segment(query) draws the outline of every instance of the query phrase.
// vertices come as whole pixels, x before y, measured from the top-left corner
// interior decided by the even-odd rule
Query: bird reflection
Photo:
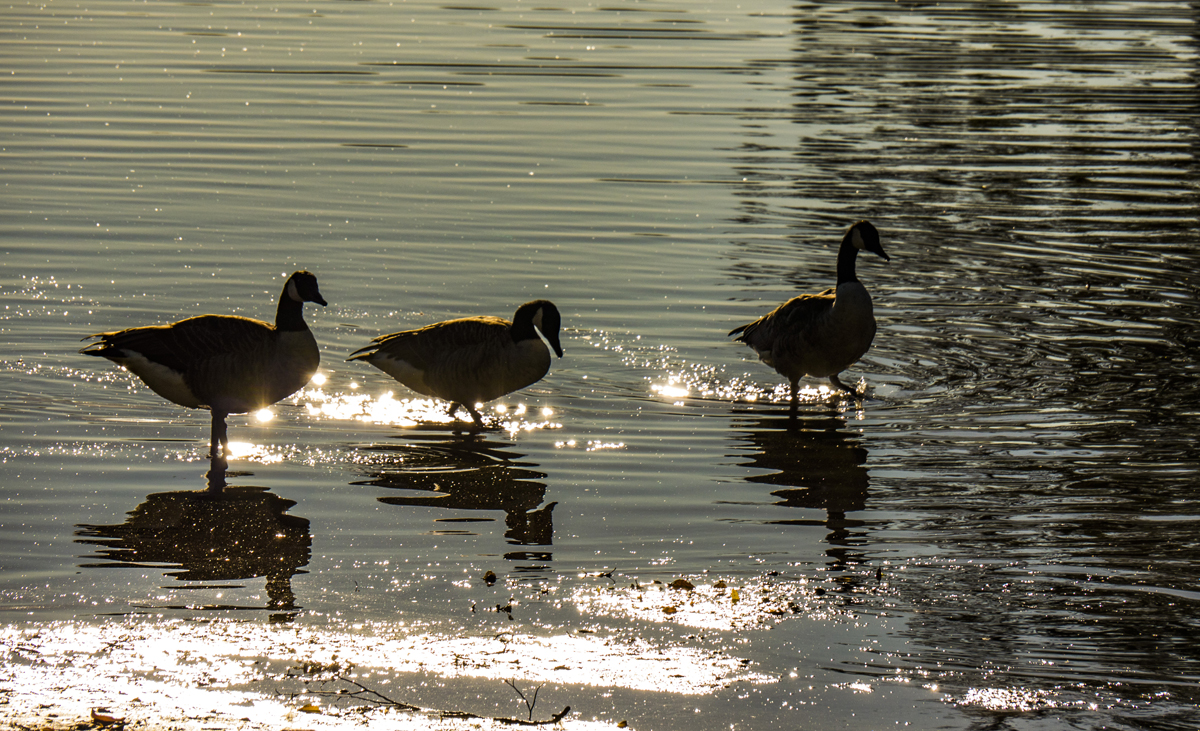
[[[551,546],[553,533],[552,514],[556,502],[541,506],[546,492],[545,473],[531,469],[537,465],[518,461],[524,456],[505,449],[511,445],[478,434],[460,435],[448,439],[443,435],[407,434],[403,445],[375,445],[363,449],[376,453],[379,458],[368,479],[357,483],[421,493],[377,498],[389,505],[434,507],[458,510],[502,510],[505,514],[506,530],[505,537],[510,544],[520,546]],[[504,554],[508,560],[551,560],[549,551],[520,551]]]
[[[775,504],[781,506],[824,510],[828,514],[824,524],[831,531],[827,539],[832,546],[828,552],[838,566],[860,562],[857,552],[853,552],[854,529],[864,525],[862,521],[848,520],[845,514],[865,509],[870,479],[865,465],[868,454],[855,435],[845,430],[845,421],[838,412],[827,410],[815,413],[805,413],[794,409],[790,411],[745,413],[745,420],[734,420],[738,450],[733,457],[751,457],[742,465],[769,471],[746,476],[747,482],[778,487],[770,495],[779,499]],[[771,521],[777,524],[814,524],[804,520]]]
[[[285,514],[296,502],[271,494],[265,487],[237,486],[219,490],[152,493],[119,525],[77,525],[77,542],[99,547],[95,554],[104,562],[83,564],[87,568],[164,566],[182,569],[165,574],[181,581],[228,581],[265,577],[269,609],[295,609],[295,598],[290,581],[309,561],[312,540],[307,519]]]

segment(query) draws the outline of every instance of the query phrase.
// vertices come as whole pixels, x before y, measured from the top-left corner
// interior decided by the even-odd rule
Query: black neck
[[[514,342],[520,342],[529,339],[539,339],[533,324],[533,317],[538,307],[533,303],[521,306],[514,315],[512,326],[510,329],[510,336]]]
[[[837,266],[837,284],[840,285],[847,282],[853,282],[857,281],[855,268],[858,249],[851,243],[850,238],[851,234],[849,231],[842,242],[838,255]]]
[[[303,302],[296,301],[288,294],[289,280],[280,295],[275,324],[277,331],[301,331],[309,329],[303,318]]]

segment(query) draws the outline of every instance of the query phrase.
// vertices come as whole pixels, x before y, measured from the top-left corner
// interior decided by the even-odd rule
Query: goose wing
[[[425,371],[449,360],[457,362],[478,364],[500,343],[511,340],[509,333],[511,323],[499,317],[481,316],[445,321],[419,328],[377,337],[368,345],[353,352],[348,360],[369,360],[380,357],[404,361],[414,368]]]
[[[404,331],[376,338],[371,344],[352,353],[348,360],[364,360],[379,368],[414,391],[452,401],[469,403],[488,400],[507,393],[491,382],[506,372],[516,347],[511,336],[511,322],[497,317],[481,316],[447,321],[412,330]]]
[[[747,344],[764,357],[781,347],[795,347],[805,341],[825,324],[831,313],[835,297],[835,289],[831,288],[816,294],[808,294],[794,297],[759,319],[734,329],[729,335],[738,335],[737,340]]]
[[[205,315],[182,320],[169,325],[141,327],[92,335],[84,339],[98,338],[99,342],[87,346],[80,352],[110,358],[127,358],[139,355],[154,363],[162,365],[178,373],[186,373],[198,364],[212,358],[260,348],[276,331],[271,325],[254,319],[234,316]]]

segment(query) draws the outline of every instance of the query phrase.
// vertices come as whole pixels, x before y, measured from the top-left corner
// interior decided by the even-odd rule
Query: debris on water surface
[[[109,708],[105,707],[99,707],[97,708],[92,708],[90,713],[92,721],[101,726],[123,726],[126,718],[113,715]]]
[[[508,728],[487,704],[464,708],[464,699],[496,694],[508,680],[519,679],[522,688],[546,686],[541,694],[557,707],[579,706],[578,697],[622,691],[681,696],[709,695],[737,684],[777,683],[778,677],[750,671],[736,656],[677,638],[651,638],[622,630],[632,618],[612,616],[612,621],[577,631],[537,634],[521,625],[504,633],[467,631],[451,625],[442,629],[393,623],[331,627],[296,623],[283,625],[229,620],[197,621],[129,618],[92,624],[75,622],[33,623],[0,627],[0,684],[13,691],[0,711],[0,723],[49,730],[96,724],[118,729],[121,717],[137,719],[131,723],[176,727],[184,731],[237,728],[252,731],[296,726],[302,716],[310,730],[359,728],[364,722],[378,729],[445,729],[448,717],[474,728]],[[556,722],[569,729],[612,728],[614,722],[573,718],[563,709],[536,723]],[[369,692],[388,703],[368,702]],[[420,688],[427,695],[408,697]],[[117,707],[129,713],[106,713]]]

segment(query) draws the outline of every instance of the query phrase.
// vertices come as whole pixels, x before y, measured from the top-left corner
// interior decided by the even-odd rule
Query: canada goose
[[[561,317],[555,305],[545,300],[536,300],[519,306],[511,322],[498,317],[480,316],[449,320],[414,329],[377,337],[369,345],[354,351],[347,360],[365,360],[417,393],[451,402],[449,413],[452,417],[460,406],[465,406],[477,427],[483,428],[482,418],[474,405],[501,397],[537,382],[548,372],[551,361],[549,351],[537,334],[540,330],[560,359],[564,354],[559,341]]]
[[[312,302],[326,306],[313,273],[299,270],[290,276],[280,294],[275,325],[241,316],[207,315],[192,317],[167,325],[147,326],[86,336],[100,340],[81,349],[82,354],[107,358],[131,371],[157,394],[174,403],[191,408],[208,408],[212,413],[210,458],[223,462],[228,453],[226,415],[259,410],[286,397],[303,387],[317,370],[320,356],[316,341],[303,318],[303,302]]]
[[[880,243],[878,232],[872,224],[864,220],[849,227],[843,237],[837,260],[837,286],[815,294],[799,295],[757,320],[734,329],[729,334],[753,348],[762,360],[790,381],[792,403],[796,402],[798,380],[804,376],[825,377],[838,389],[857,395],[855,390],[844,385],[837,375],[862,357],[869,348],[876,331],[870,295],[855,274],[856,257],[860,250],[870,251],[890,262]]]

